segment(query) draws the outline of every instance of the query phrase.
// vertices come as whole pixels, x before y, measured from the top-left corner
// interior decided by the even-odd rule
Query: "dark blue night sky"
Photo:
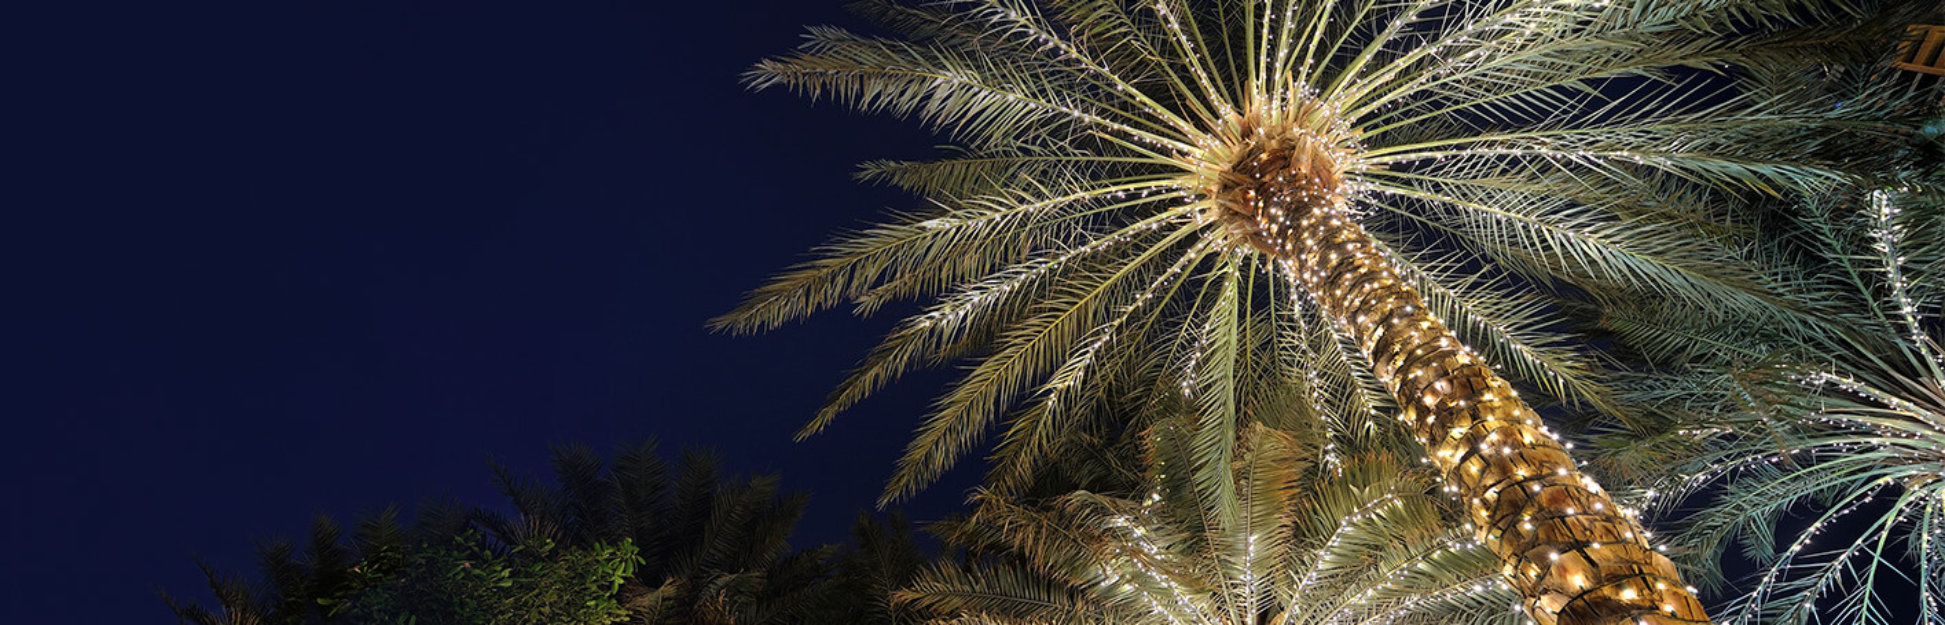
[[[827,235],[910,201],[849,180],[854,163],[874,157],[921,157],[933,140],[909,125],[740,87],[737,76],[752,61],[793,47],[803,24],[848,22],[837,0],[672,2],[305,2],[51,4],[10,18],[9,116],[4,309],[5,512],[4,623],[172,622],[155,590],[201,596],[192,554],[237,572],[252,572],[251,538],[300,535],[318,512],[338,517],[448,495],[479,503],[498,502],[485,463],[491,457],[538,477],[550,443],[586,443],[602,449],[656,435],[669,453],[684,445],[714,447],[734,473],[781,472],[786,487],[814,493],[798,545],[840,541],[855,512],[869,505],[942,375],[917,376],[855,411],[824,436],[796,445],[789,436],[890,322],[831,315],[762,337],[711,336],[703,322]],[[916,518],[934,518],[956,505],[973,476],[961,474],[912,505]]]

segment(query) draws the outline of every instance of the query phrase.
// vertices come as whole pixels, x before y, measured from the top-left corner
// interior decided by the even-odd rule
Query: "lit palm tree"
[[[1782,323],[1776,317],[1729,320],[1666,310],[1615,308],[1606,319],[1622,339],[1658,361],[1683,364],[1675,373],[1645,375],[1631,385],[1639,398],[1667,419],[1660,429],[1626,433],[1609,453],[1619,465],[1663,477],[1658,490],[1669,505],[1694,492],[1709,504],[1688,518],[1677,542],[1689,548],[1703,565],[1713,567],[1729,542],[1740,540],[1748,554],[1767,566],[1736,603],[1732,621],[1890,623],[1889,596],[1919,590],[1913,608],[1925,624],[1945,623],[1945,421],[1945,354],[1937,307],[1945,293],[1945,207],[1936,195],[1881,191],[1809,202],[1774,229],[1791,233],[1764,250],[1790,280],[1788,295],[1816,314],[1822,324]],[[1809,525],[1778,534],[1784,515],[1807,512]]]
[[[1517,596],[1500,578],[1495,557],[1441,515],[1458,509],[1437,494],[1435,470],[1385,451],[1357,453],[1325,467],[1320,443],[1258,425],[1245,430],[1226,475],[1237,487],[1212,501],[1175,467],[1197,464],[1193,417],[1153,429],[1142,486],[1120,494],[1079,491],[1035,502],[989,493],[977,497],[975,513],[935,528],[951,545],[967,550],[967,562],[930,567],[897,597],[906,607],[939,623],[972,622],[1005,625],[1057,622],[1108,622],[1141,625],[1306,625],[1374,623],[1511,625],[1526,621]]]
[[[1754,275],[1716,258],[1727,233],[1702,209],[1708,194],[1806,187],[1841,178],[1817,153],[1886,130],[1880,106],[1816,96],[1800,59],[1854,42],[1878,57],[1889,48],[1878,29],[1822,27],[1808,34],[1778,30],[1814,17],[1787,0],[1339,0],[956,0],[904,3],[882,0],[861,3],[896,39],[815,27],[798,53],[757,64],[748,80],[922,121],[953,139],[958,153],[939,161],[869,163],[861,175],[916,191],[936,206],[841,238],[715,323],[728,331],[760,331],[848,301],[866,314],[895,299],[937,297],[936,303],[903,321],[840,388],[805,433],[913,367],[971,357],[972,366],[921,426],[889,489],[894,498],[929,483],[1017,405],[998,443],[998,484],[1020,483],[1078,424],[1116,418],[1097,410],[1112,388],[1177,392],[1197,403],[1206,468],[1224,466],[1235,433],[1253,418],[1238,398],[1282,388],[1320,394],[1331,385],[1380,391],[1339,420],[1396,413],[1470,510],[1477,530],[1539,623],[1706,622],[1702,608],[1631,517],[1588,478],[1495,366],[1567,401],[1603,402],[1585,358],[1548,339],[1545,306],[1528,292],[1536,285],[1596,294],[1674,297],[1722,310],[1763,304]],[[1219,469],[1203,470],[1199,484],[1213,494],[1230,487]],[[1715,69],[1732,66],[1764,87],[1744,90]],[[1347,379],[1315,380],[1312,373],[1349,370]],[[1316,351],[1318,333],[1338,338]]]

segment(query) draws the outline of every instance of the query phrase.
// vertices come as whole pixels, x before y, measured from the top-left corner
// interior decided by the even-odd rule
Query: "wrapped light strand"
[[[1567,456],[1572,444],[1559,440],[1519,398],[1516,390],[1427,309],[1419,294],[1347,211],[1352,199],[1343,174],[1358,157],[1327,128],[1289,122],[1316,118],[1301,110],[1271,112],[1238,119],[1232,126],[1240,143],[1201,160],[1208,162],[1232,161],[1206,187],[1213,211],[1208,220],[1221,223],[1238,244],[1289,263],[1308,298],[1351,337],[1403,410],[1401,416],[1446,478],[1446,491],[1467,505],[1475,537],[1501,556],[1504,579],[1530,599],[1525,609],[1538,624],[1589,623],[1599,615],[1628,614],[1644,625],[1709,622],[1704,610],[1665,554],[1650,544],[1648,532]]]

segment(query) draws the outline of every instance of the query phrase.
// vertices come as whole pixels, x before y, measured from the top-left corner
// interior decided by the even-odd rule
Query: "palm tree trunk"
[[[1710,622],[1704,610],[1670,560],[1652,548],[1641,526],[1589,477],[1578,471],[1572,458],[1506,380],[1498,376],[1424,307],[1421,295],[1395,272],[1365,231],[1336,208],[1311,210],[1298,221],[1294,246],[1284,255],[1321,308],[1354,338],[1403,409],[1401,419],[1409,424],[1433,463],[1443,471],[1448,491],[1467,503],[1476,535],[1501,559],[1505,579],[1525,596],[1527,613],[1541,625],[1654,625]]]

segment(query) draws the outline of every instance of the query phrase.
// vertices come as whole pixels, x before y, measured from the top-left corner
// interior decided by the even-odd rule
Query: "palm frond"
[[[870,1],[855,8],[900,35],[880,38],[832,28],[812,28],[797,52],[760,63],[745,77],[753,88],[781,87],[862,110],[915,118],[956,144],[943,158],[867,163],[859,176],[917,192],[931,207],[840,237],[712,323],[719,331],[756,332],[849,302],[860,315],[905,298],[932,302],[899,325],[831,397],[802,433],[822,431],[836,415],[910,370],[967,360],[968,372],[927,417],[886,496],[907,496],[998,430],[1000,475],[1019,482],[1057,441],[1099,422],[1107,385],[1174,393],[1185,379],[1210,422],[1202,450],[1220,456],[1218,440],[1256,414],[1228,402],[1267,393],[1262,372],[1315,372],[1318,388],[1359,389],[1344,414],[1382,410],[1388,401],[1369,372],[1333,349],[1265,349],[1252,319],[1315,314],[1301,288],[1282,289],[1272,256],[1255,247],[1218,190],[1235,181],[1252,133],[1288,124],[1337,142],[1345,197],[1388,245],[1440,316],[1498,365],[1552,398],[1610,408],[1599,363],[1566,347],[1558,308],[1521,292],[1539,286],[1598,303],[1673,296],[1727,318],[1794,305],[1736,255],[1754,236],[1723,198],[1829,188],[1878,162],[1852,161],[1848,147],[1903,136],[1922,96],[1864,95],[1896,15],[1869,1],[1822,9],[1781,1],[1695,3],[1411,0],[1407,2],[1227,2],[1080,0]],[[1209,272],[1201,255],[1235,266]],[[1202,297],[1227,288],[1233,304]]]
[[[902,603],[940,624],[970,618],[1009,622],[1248,623],[1262,617],[1278,622],[1316,624],[1347,622],[1514,623],[1525,618],[1496,572],[1497,560],[1448,524],[1449,507],[1433,494],[1433,473],[1372,447],[1338,449],[1348,458],[1327,466],[1323,439],[1255,424],[1239,432],[1235,450],[1217,471],[1232,487],[1213,490],[1202,485],[1207,457],[1193,414],[1182,414],[1163,420],[1146,435],[1148,477],[1117,494],[1081,491],[1028,502],[990,491],[976,497],[972,515],[943,524],[936,530],[951,544],[974,556],[970,561],[936,565],[898,595]]]

